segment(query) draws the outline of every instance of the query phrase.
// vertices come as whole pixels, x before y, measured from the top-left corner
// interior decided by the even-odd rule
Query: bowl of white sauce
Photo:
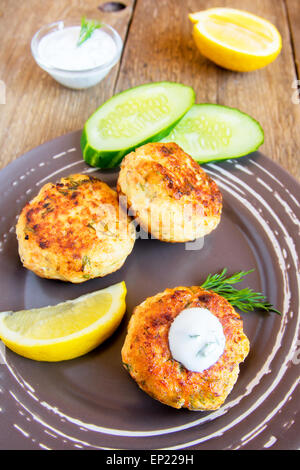
[[[92,35],[79,46],[77,45],[81,27],[80,25],[74,23],[63,21],[57,21],[41,28],[33,37],[31,43],[31,48],[34,59],[41,68],[47,72],[59,83],[69,88],[76,89],[82,89],[92,87],[102,80],[119,60],[121,55],[123,45],[121,37],[111,26],[104,24],[99,29],[95,29]]]

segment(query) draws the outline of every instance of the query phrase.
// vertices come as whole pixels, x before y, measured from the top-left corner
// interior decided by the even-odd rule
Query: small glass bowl
[[[60,31],[65,28],[73,26],[81,26],[77,23],[73,22],[67,22],[61,20],[45,26],[36,32],[31,41],[31,49],[34,59],[41,68],[47,72],[58,82],[64,86],[73,89],[83,89],[91,87],[100,82],[108,73],[115,64],[119,61],[122,51],[123,43],[121,38],[115,29],[108,25],[103,25],[101,29],[111,37],[115,43],[116,47],[116,54],[110,61],[90,69],[78,70],[66,70],[52,66],[51,64],[47,64],[39,54],[39,44],[42,38],[48,34],[55,31]]]

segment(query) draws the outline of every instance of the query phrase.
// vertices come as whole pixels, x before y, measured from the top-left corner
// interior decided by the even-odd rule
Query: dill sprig
[[[233,306],[244,312],[252,311],[256,309],[263,310],[281,315],[281,314],[273,305],[268,302],[263,294],[256,292],[249,288],[246,288],[238,290],[232,285],[242,281],[246,275],[254,271],[253,269],[248,271],[241,271],[236,273],[231,276],[226,278],[227,269],[225,267],[221,273],[212,275],[210,273],[201,287],[207,290],[212,290],[226,299]]]
[[[85,16],[81,18],[81,27],[78,41],[77,42],[77,47],[81,45],[88,39],[89,39],[95,30],[100,28],[104,25],[96,21],[91,20],[87,20]]]

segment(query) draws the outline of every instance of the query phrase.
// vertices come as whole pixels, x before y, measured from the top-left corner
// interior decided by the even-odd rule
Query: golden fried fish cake
[[[117,193],[105,183],[91,176],[76,174],[61,179],[57,184],[49,183],[42,187],[38,195],[24,207],[18,220],[16,230],[20,257],[24,266],[39,276],[77,283],[83,282],[92,278],[104,276],[117,270],[121,267],[132,250],[135,242],[135,230],[126,213],[119,207]]]
[[[238,377],[239,371],[239,363],[243,361],[249,352],[249,342],[243,331],[243,326],[241,318],[228,301],[214,292],[205,290],[200,287],[176,287],[165,291],[147,299],[135,309],[129,323],[127,335],[121,352],[123,364],[140,388],[156,400],[175,408],[187,408],[191,410],[216,410],[221,406],[232,389]],[[170,350],[168,337],[170,326],[178,314],[186,308],[198,307],[208,309],[221,322],[225,339],[225,348],[223,353],[215,363],[202,372],[194,372],[187,369],[172,357]]]
[[[118,180],[117,189],[119,196],[125,196],[127,200],[127,205],[135,215],[142,228],[156,238],[168,242],[187,242],[206,235],[216,228],[220,220],[222,207],[222,196],[217,185],[194,160],[175,143],[149,143],[126,155],[122,162]]]

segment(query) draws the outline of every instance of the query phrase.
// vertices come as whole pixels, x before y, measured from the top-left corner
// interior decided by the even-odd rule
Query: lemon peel
[[[125,282],[121,282],[112,286],[81,296],[76,299],[60,303],[54,306],[49,306],[37,309],[23,310],[16,312],[0,312],[0,338],[7,347],[22,356],[39,361],[59,361],[71,359],[85,354],[95,348],[109,337],[119,325],[126,310],[125,296],[127,291]]]
[[[220,66],[230,70],[241,72],[248,72],[256,70],[266,66],[277,58],[282,48],[282,41],[280,33],[272,23],[265,19],[245,11],[228,8],[213,8],[189,14],[189,18],[193,25],[193,38],[201,54]]]

